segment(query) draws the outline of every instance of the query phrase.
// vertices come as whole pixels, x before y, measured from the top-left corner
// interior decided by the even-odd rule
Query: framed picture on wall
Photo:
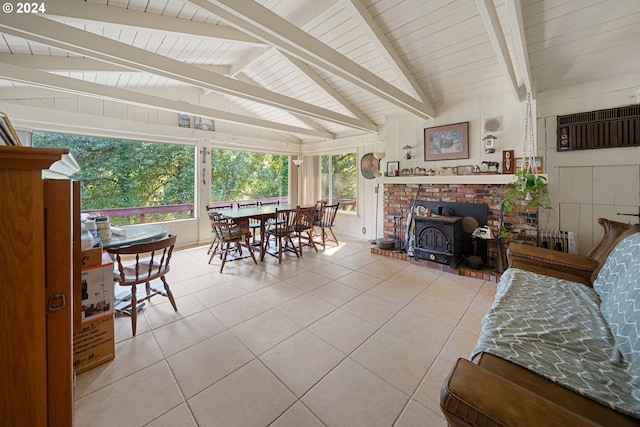
[[[464,122],[455,124],[424,129],[424,161],[462,159],[469,159],[468,133],[468,122]]]
[[[536,157],[535,158],[535,173],[538,174],[543,174],[544,172],[543,156],[538,156]],[[523,158],[516,158],[515,161],[515,166],[516,172],[522,169],[523,167]]]

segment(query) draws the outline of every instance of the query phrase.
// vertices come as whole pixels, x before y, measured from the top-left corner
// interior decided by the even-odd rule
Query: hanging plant
[[[517,216],[521,216],[522,212],[526,212],[532,210],[542,210],[547,211],[552,210],[547,185],[547,178],[536,173],[535,158],[535,147],[533,133],[533,120],[531,108],[531,95],[527,94],[525,118],[525,126],[523,140],[523,163],[522,168],[515,173],[514,178],[513,187],[506,192],[501,204],[501,208],[499,224],[499,236],[503,237],[508,234],[502,222],[504,213],[508,213],[515,210]],[[516,209],[521,205],[524,209]]]
[[[521,169],[514,174],[515,179],[513,183],[514,187],[506,192],[502,202],[505,213],[513,211],[518,206],[524,204],[524,210],[538,209],[547,210],[551,210],[548,188],[547,187],[547,180],[546,176],[538,175],[526,169]]]

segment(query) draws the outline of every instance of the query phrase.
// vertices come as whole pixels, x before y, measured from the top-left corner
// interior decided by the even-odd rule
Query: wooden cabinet
[[[0,385],[0,425],[23,426],[71,426],[73,405],[72,362],[73,304],[79,278],[79,265],[73,261],[79,258],[79,185],[69,180],[42,180],[41,171],[60,159],[65,150],[0,146],[0,286]]]

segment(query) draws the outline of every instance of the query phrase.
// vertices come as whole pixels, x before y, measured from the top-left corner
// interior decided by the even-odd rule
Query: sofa
[[[482,332],[469,359],[459,358],[441,388],[440,406],[449,426],[640,426],[640,226],[599,219],[603,231],[601,239],[587,255],[579,256],[516,243],[511,244],[507,250],[508,268],[500,278],[494,302],[482,321]]]

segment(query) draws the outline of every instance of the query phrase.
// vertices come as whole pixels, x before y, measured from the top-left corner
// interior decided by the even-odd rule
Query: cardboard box
[[[97,266],[88,267],[82,268],[81,275],[81,322],[96,320],[107,315],[113,314],[113,306],[114,302],[113,291],[114,287],[113,274],[113,262],[106,252],[101,255],[101,263]]]
[[[101,265],[103,252],[101,245],[100,247],[96,247],[81,251],[81,267],[84,268]]]
[[[83,323],[81,331],[73,336],[73,367],[76,374],[80,374],[109,361],[115,359],[114,318],[113,313],[96,320]]]

